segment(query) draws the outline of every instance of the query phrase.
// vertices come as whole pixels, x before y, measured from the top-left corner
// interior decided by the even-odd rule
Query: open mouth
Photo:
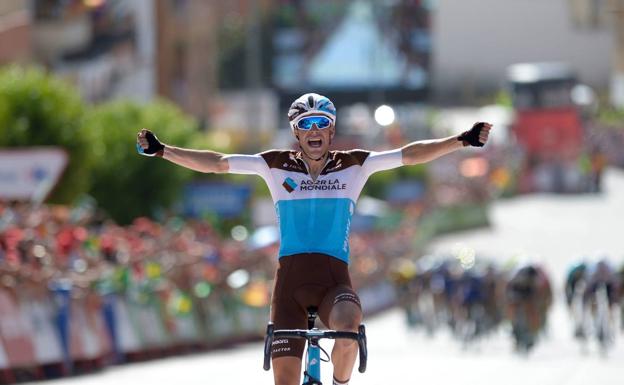
[[[312,139],[308,140],[308,145],[313,148],[320,148],[322,145],[322,140],[320,139]]]

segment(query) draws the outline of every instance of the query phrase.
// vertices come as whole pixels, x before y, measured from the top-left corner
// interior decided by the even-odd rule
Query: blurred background
[[[261,352],[279,240],[273,204],[263,181],[258,177],[197,174],[160,160],[137,156],[135,149],[136,132],[146,126],[167,144],[232,153],[256,153],[272,148],[296,148],[285,114],[291,102],[305,92],[318,92],[331,98],[338,109],[336,149],[392,149],[412,141],[458,134],[481,120],[495,124],[486,148],[462,150],[425,165],[382,172],[369,178],[351,223],[351,275],[362,300],[370,337],[369,372],[355,375],[355,383],[381,384],[406,380],[418,362],[418,378],[436,383],[481,382],[560,384],[618,383],[624,375],[621,346],[624,251],[620,239],[624,197],[624,1],[618,0],[119,0],[1,0],[0,5],[0,384],[48,380],[99,383],[104,381],[166,383],[183,379],[198,383],[213,379],[234,383],[271,382],[271,375],[260,370]]]

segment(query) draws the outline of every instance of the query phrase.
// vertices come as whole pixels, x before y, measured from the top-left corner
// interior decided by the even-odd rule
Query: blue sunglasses
[[[332,123],[330,119],[324,116],[307,116],[297,121],[296,125],[299,130],[307,131],[311,129],[314,124],[319,129],[324,129],[332,125]]]

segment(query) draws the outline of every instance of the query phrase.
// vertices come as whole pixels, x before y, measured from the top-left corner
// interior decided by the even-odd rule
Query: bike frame
[[[316,309],[308,309],[308,330],[296,329],[286,329],[274,330],[274,326],[271,321],[267,326],[267,333],[265,337],[264,354],[264,363],[263,368],[268,371],[270,369],[271,351],[272,342],[274,338],[284,337],[293,338],[306,338],[307,344],[305,362],[304,380],[303,385],[322,385],[321,380],[321,349],[319,345],[320,339],[338,339],[340,338],[357,340],[359,349],[359,364],[358,371],[363,374],[366,370],[367,358],[367,348],[365,331],[365,327],[362,323],[358,329],[358,333],[352,332],[346,332],[330,330],[320,330],[314,327],[314,322],[317,316]]]

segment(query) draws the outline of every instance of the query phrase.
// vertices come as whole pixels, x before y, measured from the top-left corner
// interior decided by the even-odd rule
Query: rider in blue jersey
[[[137,137],[137,150],[141,155],[162,157],[178,165],[201,172],[251,174],[260,175],[267,183],[276,208],[280,230],[279,262],[272,299],[271,317],[276,329],[307,328],[307,307],[317,307],[320,320],[331,329],[357,332],[362,316],[359,298],[352,288],[348,271],[350,221],[359,195],[368,177],[375,172],[403,166],[427,162],[466,146],[482,147],[487,141],[492,124],[479,122],[462,134],[441,139],[412,142],[400,148],[381,152],[361,150],[329,151],[336,129],[336,111],[332,102],[326,97],[310,92],[293,101],[288,113],[291,129],[299,144],[299,150],[273,150],[253,155],[228,155],[208,150],[195,150],[176,147],[161,143],[153,133],[146,129],[141,130]],[[299,383],[304,342],[292,339],[280,339],[273,342],[273,367],[275,383],[281,385],[294,385]],[[331,356],[334,366],[334,384],[348,384],[357,354],[357,344],[350,340],[336,340]]]

